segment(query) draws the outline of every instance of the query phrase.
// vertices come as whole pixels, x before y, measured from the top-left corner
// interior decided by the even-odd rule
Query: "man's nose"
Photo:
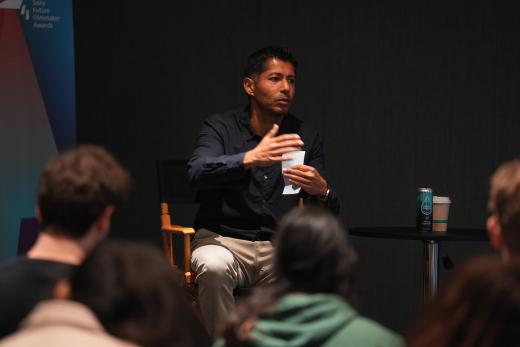
[[[286,79],[285,78],[282,82],[282,92],[287,92],[285,93],[289,92],[291,86],[288,80]]]

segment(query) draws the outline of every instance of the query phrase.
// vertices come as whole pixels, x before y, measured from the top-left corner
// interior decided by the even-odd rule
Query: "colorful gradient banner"
[[[0,0],[0,192],[0,259],[15,256],[17,248],[19,235],[23,219],[34,218],[35,214],[37,181],[42,168],[49,157],[74,145],[76,141],[75,88],[72,0]]]

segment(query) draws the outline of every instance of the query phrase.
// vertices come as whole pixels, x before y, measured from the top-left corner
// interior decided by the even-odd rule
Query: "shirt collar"
[[[248,131],[251,136],[252,137],[256,137],[258,136],[254,131],[251,124],[250,117],[250,105],[248,104],[241,112],[239,115],[239,121],[242,126]]]
[[[250,117],[251,117],[250,112],[250,105],[248,104],[241,112],[239,115],[239,120],[240,124],[246,128],[249,132],[252,137],[260,137],[257,135],[252,127]],[[289,112],[284,118],[280,127],[279,134],[292,133],[296,132],[296,129],[293,117]]]

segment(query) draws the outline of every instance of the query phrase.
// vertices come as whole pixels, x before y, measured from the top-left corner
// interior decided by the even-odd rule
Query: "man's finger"
[[[273,124],[273,126],[269,132],[268,132],[266,136],[273,138],[275,137],[278,132],[279,128],[280,127],[276,124]]]
[[[293,151],[297,151],[301,150],[302,147],[296,142],[297,143],[288,143],[283,145],[279,145],[274,143],[270,144],[269,147],[271,151],[277,151],[275,152],[285,153]]]
[[[300,141],[298,140],[294,140],[292,141],[287,141],[280,143],[272,143],[270,144],[270,148],[274,150],[282,148],[287,148],[291,147],[302,148],[300,147],[304,144]]]
[[[308,183],[304,182],[303,182],[296,180],[292,179],[288,179],[289,183],[296,185],[304,189],[304,190],[308,190],[309,189],[313,187]]]
[[[273,147],[292,146],[303,146],[304,142],[299,139],[292,138],[281,141],[277,138],[276,138],[272,140],[271,139],[271,144]]]
[[[279,156],[277,155],[281,156],[285,154],[291,152],[298,151],[301,149],[298,147],[282,147],[284,148],[277,149],[272,151],[271,153],[274,155]],[[285,155],[284,160],[288,160],[289,156],[286,156]]]
[[[293,175],[292,176],[304,178],[309,179],[312,177],[312,174],[299,170],[292,168],[287,171],[288,176],[289,175]]]
[[[285,161],[288,159],[282,155],[274,155],[269,157],[269,161],[274,163],[279,162]]]
[[[290,140],[301,140],[300,136],[298,134],[292,133],[290,134],[282,134],[278,136],[276,136],[274,140],[278,142]]]
[[[309,185],[312,183],[308,178],[296,175],[286,172],[284,172],[284,174],[291,182],[291,180],[297,182],[298,184],[305,185]]]
[[[292,169],[293,169],[305,172],[312,171],[314,168],[310,166],[302,164],[298,164],[292,167]]]

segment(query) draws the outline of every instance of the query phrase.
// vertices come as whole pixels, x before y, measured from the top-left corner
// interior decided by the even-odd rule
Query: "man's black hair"
[[[243,75],[244,79],[246,77],[254,78],[256,77],[265,70],[265,61],[271,58],[275,58],[292,64],[296,74],[297,68],[297,62],[290,51],[285,47],[273,46],[269,46],[261,49],[253,53],[248,57],[246,65],[244,69]]]

